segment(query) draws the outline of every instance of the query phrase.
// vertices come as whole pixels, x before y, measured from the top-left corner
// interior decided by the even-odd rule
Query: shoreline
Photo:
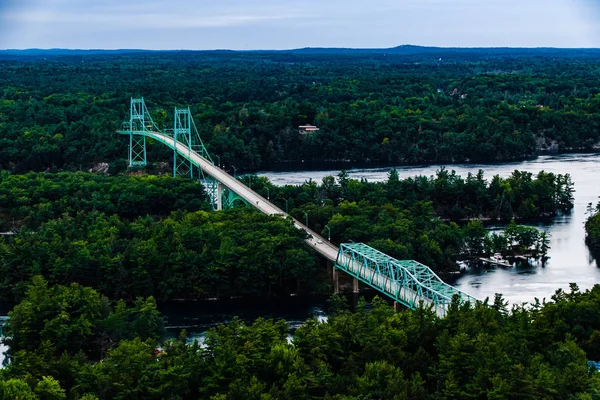
[[[275,164],[268,168],[241,170],[246,175],[250,174],[258,175],[266,173],[277,173],[309,171],[345,170],[348,171],[352,170],[369,169],[388,169],[396,167],[407,168],[405,167],[456,166],[490,166],[497,165],[516,164],[528,161],[534,161],[538,159],[542,156],[563,156],[580,154],[583,155],[591,155],[600,154],[600,149],[593,149],[589,150],[581,149],[571,149],[558,152],[543,150],[532,156],[512,159],[489,161],[491,162],[469,161],[445,162],[429,162],[425,161],[413,162],[390,162],[368,161],[334,160],[310,161],[286,161]]]

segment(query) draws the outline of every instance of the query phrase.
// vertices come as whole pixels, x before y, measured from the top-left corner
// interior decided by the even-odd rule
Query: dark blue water
[[[328,295],[313,295],[311,296],[295,296],[273,299],[238,299],[211,301],[207,300],[194,302],[176,302],[160,305],[160,310],[165,317],[167,330],[170,336],[175,336],[185,329],[188,335],[188,341],[197,340],[202,342],[205,332],[219,324],[228,323],[236,316],[247,323],[251,323],[259,317],[280,320],[284,318],[291,330],[297,329],[307,318],[315,318],[322,319],[326,318]]]

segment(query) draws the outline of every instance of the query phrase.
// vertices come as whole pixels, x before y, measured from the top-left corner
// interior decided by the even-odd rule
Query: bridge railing
[[[399,261],[385,254],[362,243],[347,243],[340,245],[336,267],[344,271],[406,306],[413,309],[421,306],[426,307],[431,307],[438,316],[443,317],[452,301],[454,296],[459,296],[461,302],[468,302],[475,304],[475,298],[445,283],[428,267],[415,261]]]

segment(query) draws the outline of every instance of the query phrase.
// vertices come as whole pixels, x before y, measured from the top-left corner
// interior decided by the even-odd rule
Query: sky
[[[387,48],[405,44],[450,47],[600,47],[600,0],[128,0],[0,0],[0,49],[31,48],[116,49],[132,48],[141,49],[287,49],[307,47]]]

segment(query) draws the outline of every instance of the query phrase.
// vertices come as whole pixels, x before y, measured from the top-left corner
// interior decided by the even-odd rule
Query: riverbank
[[[324,170],[347,170],[366,169],[411,168],[416,167],[447,166],[449,170],[453,166],[464,166],[468,165],[479,166],[494,166],[492,165],[519,163],[530,161],[535,161],[543,157],[550,157],[576,155],[600,154],[600,148],[596,149],[572,149],[564,150],[559,152],[547,150],[539,150],[537,154],[525,157],[504,160],[476,161],[472,162],[468,161],[442,162],[429,161],[405,162],[384,162],[378,161],[326,160],[318,161],[310,160],[281,162],[262,169],[254,170],[248,170],[238,169],[238,172],[242,172],[246,174],[256,174],[260,175],[264,173],[273,172],[319,171]]]

